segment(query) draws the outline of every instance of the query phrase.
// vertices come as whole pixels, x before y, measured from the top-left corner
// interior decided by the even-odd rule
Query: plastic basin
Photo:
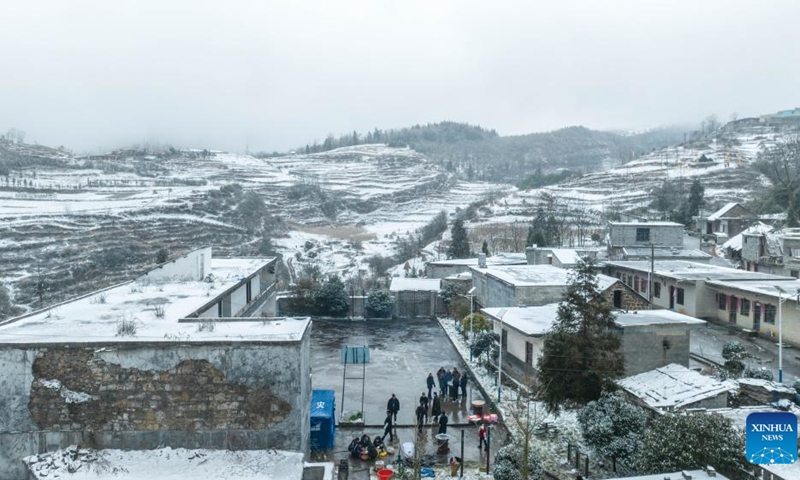
[[[388,480],[393,476],[395,472],[393,470],[387,469],[382,469],[377,472],[377,474],[379,479],[382,480]]]

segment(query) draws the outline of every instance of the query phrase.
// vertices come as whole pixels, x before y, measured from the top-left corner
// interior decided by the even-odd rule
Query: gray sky
[[[372,0],[348,1],[61,0],[5,2],[0,15],[0,132],[14,126],[27,132],[27,140],[85,151],[149,141],[231,150],[285,150],[333,134],[448,120],[464,121],[494,128],[504,135],[548,130],[578,124],[601,129],[650,127],[674,123],[696,122],[712,112],[727,120],[732,112],[747,116],[800,106],[800,41],[797,36],[800,2],[792,0],[749,1],[564,1]]]

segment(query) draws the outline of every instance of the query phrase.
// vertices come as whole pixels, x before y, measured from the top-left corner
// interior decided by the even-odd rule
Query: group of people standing
[[[451,372],[441,367],[437,372],[437,376],[440,394],[445,400],[449,396],[452,401],[456,401],[460,398],[465,399],[468,379],[466,373],[461,374],[455,366]],[[427,382],[429,392],[429,396],[434,382],[433,375],[429,374]]]
[[[418,430],[421,432],[424,425],[431,419],[433,424],[438,426],[438,434],[446,434],[449,419],[442,407],[442,402],[447,401],[448,397],[453,401],[457,401],[459,398],[466,399],[466,392],[468,379],[466,374],[462,374],[456,367],[449,371],[442,367],[437,371],[436,377],[430,372],[426,379],[427,395],[422,391],[415,413]],[[393,393],[387,404],[386,418],[384,422],[384,440],[388,434],[390,441],[394,441],[393,431],[400,408],[400,401]],[[434,392],[438,382],[439,392]]]

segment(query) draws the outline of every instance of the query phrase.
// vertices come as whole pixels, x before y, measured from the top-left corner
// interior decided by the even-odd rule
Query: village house
[[[709,376],[703,375],[682,365],[674,364],[668,365],[621,379],[616,382],[631,403],[642,407],[654,414],[663,414],[675,411],[696,408],[721,408],[727,406],[728,392],[737,389],[736,383],[732,381],[721,381]]]
[[[622,350],[625,360],[625,375],[632,375],[673,363],[688,367],[690,331],[704,326],[707,322],[666,310],[644,310],[640,311],[615,311],[617,332],[622,338]],[[504,354],[503,369],[507,374],[521,382],[527,383],[535,377],[536,365],[543,349],[545,338],[557,319],[558,302],[546,305],[520,308],[485,308],[480,311],[493,323],[494,332],[500,335]]]
[[[675,472],[667,472],[656,474],[649,474],[615,478],[606,480],[728,480],[728,478],[717,472],[712,466],[708,466],[703,470],[687,470]]]
[[[713,256],[698,249],[689,249],[673,247],[668,248],[652,246],[653,247],[622,247],[618,260],[629,261],[648,260],[683,260],[709,264]]]
[[[596,248],[577,248],[577,249],[541,247],[535,245],[526,248],[527,265],[552,265],[561,268],[575,268],[587,257],[597,261],[599,250]]]
[[[0,436],[0,479],[28,479],[22,457],[78,444],[97,449],[147,450],[160,447],[241,450],[273,448],[308,453],[309,441],[310,359],[310,320],[265,318],[274,308],[275,258],[214,259],[210,248],[204,248],[167,262],[134,279],[0,324],[0,363],[5,371],[0,383],[0,431],[8,432]]]
[[[800,229],[790,228],[774,232],[763,228],[743,233],[741,252],[741,262],[746,270],[780,274],[800,278]]]
[[[772,281],[782,282],[795,280],[790,277],[753,272],[687,261],[656,261],[652,263],[652,296],[648,295],[651,272],[651,261],[609,261],[604,264],[605,273],[619,279],[647,298],[651,298],[652,307],[672,310],[694,317],[709,320],[716,320],[718,315],[717,299],[715,293],[706,283],[710,282]]]
[[[472,283],[475,288],[475,303],[482,307],[514,307],[543,305],[561,301],[574,273],[569,270],[549,265],[522,265],[524,266],[472,267]],[[597,277],[599,289],[614,308],[636,310],[647,308],[647,300],[617,279],[599,273]]]
[[[744,261],[742,253],[744,240],[745,235],[757,235],[774,232],[774,227],[758,221],[743,231],[729,238],[721,247],[721,253],[728,259],[736,264],[741,269],[758,271],[757,269],[749,268]],[[764,273],[773,273],[766,270]]]
[[[672,248],[683,249],[684,225],[673,222],[612,222],[609,226],[608,249],[608,259],[617,260],[622,259],[624,255],[623,249],[633,247],[649,247],[653,245],[663,248]]]
[[[733,237],[743,231],[757,220],[757,216],[745,208],[740,203],[732,202],[711,213],[701,210],[699,215],[694,217],[695,223],[695,230],[699,233],[705,235],[723,234],[726,239]]]
[[[426,263],[425,270],[426,277],[432,279],[436,278],[443,279],[460,273],[469,272],[471,267],[479,266],[479,258],[485,260],[485,265],[490,266],[515,265],[524,265],[528,263],[525,255],[518,253],[506,253],[487,257],[485,254],[481,254],[477,257],[464,259],[437,260]]]

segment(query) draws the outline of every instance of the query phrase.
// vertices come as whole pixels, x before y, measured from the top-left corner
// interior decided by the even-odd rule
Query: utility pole
[[[655,244],[650,242],[651,252],[651,260],[649,276],[648,295],[648,301],[652,306],[653,290],[654,265],[654,248]]]

